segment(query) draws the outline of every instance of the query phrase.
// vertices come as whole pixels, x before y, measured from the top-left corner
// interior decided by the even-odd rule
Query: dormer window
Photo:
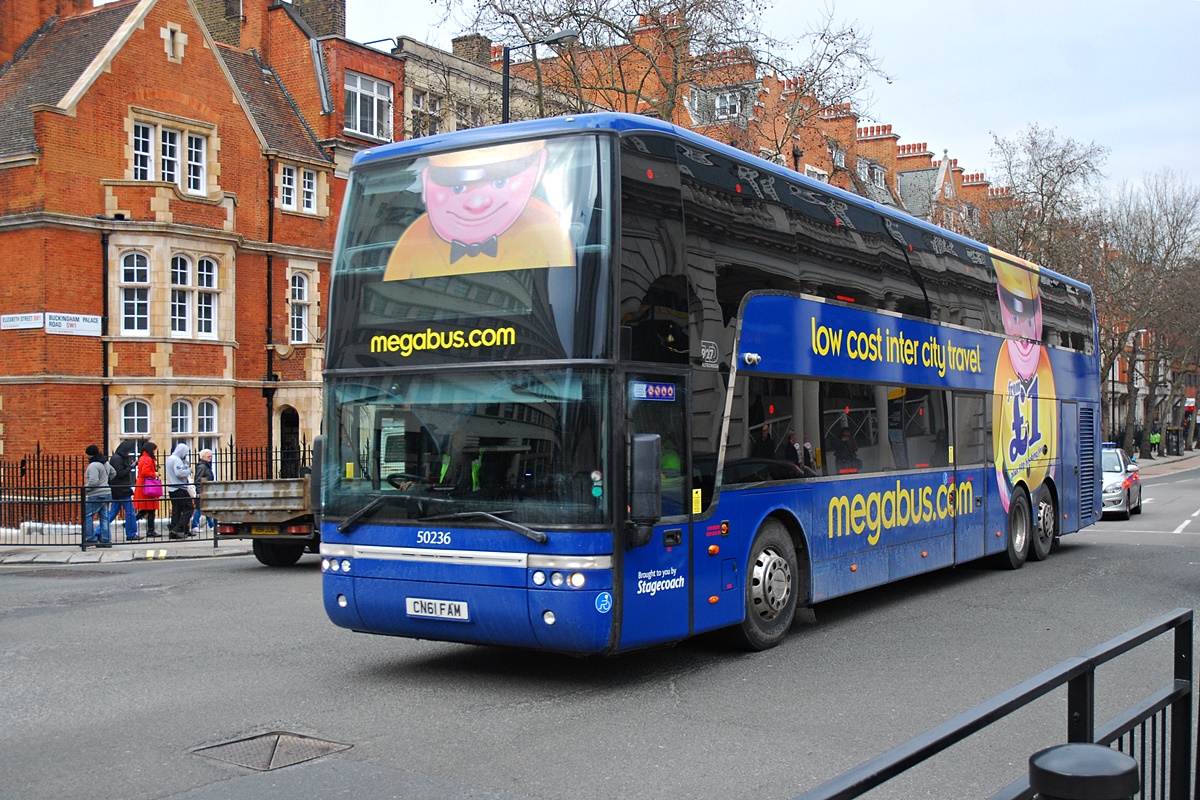
[[[726,119],[738,116],[740,114],[741,100],[740,95],[735,92],[722,92],[715,95],[715,114],[718,119]]]

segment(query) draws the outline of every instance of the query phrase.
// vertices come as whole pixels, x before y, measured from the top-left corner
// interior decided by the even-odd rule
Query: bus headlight
[[[351,568],[351,563],[349,559],[341,561],[341,571],[344,573],[348,573]]]
[[[568,581],[569,585],[574,588],[581,588],[585,583],[585,575],[581,572],[574,572],[569,576]]]
[[[545,624],[552,626],[556,623],[556,617],[554,612],[548,610],[543,613],[542,617]]]
[[[322,570],[327,572],[330,568],[330,563],[329,559],[323,558],[321,562]]]
[[[565,581],[563,574],[560,572],[555,572],[551,574],[550,579],[551,584],[556,587],[561,587]]]
[[[543,586],[546,581],[546,577],[545,573],[539,570],[534,572],[532,576],[532,580],[535,585],[539,586]]]

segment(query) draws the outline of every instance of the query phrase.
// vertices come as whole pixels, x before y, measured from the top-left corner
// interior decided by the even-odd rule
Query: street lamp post
[[[502,123],[508,123],[510,119],[510,69],[511,63],[510,54],[512,50],[535,46],[539,44],[552,45],[579,37],[576,29],[564,29],[542,39],[515,46],[502,46],[502,84],[501,88],[502,98]]]

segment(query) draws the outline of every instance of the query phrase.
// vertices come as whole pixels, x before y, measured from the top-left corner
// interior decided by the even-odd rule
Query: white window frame
[[[301,171],[301,183],[300,188],[301,210],[306,213],[315,214],[317,209],[317,173],[313,170],[305,169]]]
[[[179,149],[181,136],[180,131],[165,127],[159,127],[160,180],[179,185],[181,177],[180,168],[180,156]]]
[[[172,257],[170,263],[170,336],[175,337],[192,338],[192,309],[194,292],[192,286],[193,264],[190,255],[176,253]]]
[[[195,315],[196,323],[196,334],[198,338],[217,338],[219,314],[219,295],[218,291],[219,265],[216,259],[209,256],[203,256],[197,260],[195,275],[196,297]]]
[[[204,449],[216,450],[219,443],[219,405],[217,401],[212,399],[204,399],[196,404],[196,428],[197,435],[195,443],[197,452]]]
[[[146,401],[139,399],[133,399],[123,402],[120,407],[121,438],[144,438],[149,435],[150,425],[150,406]]]
[[[865,159],[860,158],[857,162],[857,168],[856,170],[859,180],[864,183],[868,183],[870,180],[870,163]]]
[[[414,90],[413,94],[412,127],[412,138],[435,135],[442,132],[442,97],[431,92]]]
[[[212,398],[204,398],[197,401],[188,397],[176,397],[171,401],[170,414],[171,448],[182,442],[187,445],[193,456],[205,448],[215,450],[219,442],[219,402]]]
[[[714,114],[717,119],[729,119],[739,117],[741,110],[741,102],[742,100],[740,92],[732,91],[717,92],[714,97]]]
[[[119,288],[121,308],[121,331],[123,335],[134,336],[149,336],[150,302],[150,263],[148,255],[140,251],[130,251],[122,255],[120,261]]]
[[[391,83],[347,70],[344,79],[345,96],[344,123],[344,132],[390,142],[392,136],[392,123],[391,116],[393,87]],[[370,119],[363,119],[364,100],[370,105]]]
[[[880,188],[886,188],[886,170],[881,166],[876,164],[872,164],[871,169],[871,180],[874,185]]]
[[[177,398],[171,402],[170,413],[171,445],[172,450],[181,442],[191,447],[193,442],[193,405],[189,400],[182,398]]]
[[[137,181],[161,181],[175,184],[182,193],[192,196],[207,196],[207,175],[209,130],[191,130],[186,121],[172,118],[176,124],[166,124],[148,119],[136,119],[133,124],[131,144],[132,150],[131,178]],[[154,116],[143,111],[143,115]]]
[[[280,180],[280,207],[286,210],[296,210],[296,167],[289,165],[281,165]]]
[[[207,193],[207,137],[189,132],[187,136],[186,182],[185,191],[190,194],[202,195]]]
[[[196,257],[184,252],[173,253],[170,262],[169,333],[172,338],[218,339],[220,266],[217,259],[208,255]]]
[[[154,126],[139,122],[134,124],[133,137],[133,179],[137,181],[148,181],[153,180],[155,164],[154,152],[155,130]]]
[[[309,324],[311,307],[310,276],[301,270],[292,273],[289,282],[289,335],[291,344],[307,344],[310,340],[310,328]]]
[[[822,169],[809,164],[804,164],[804,174],[808,177],[825,183],[829,183],[829,173]]]
[[[456,130],[465,130],[477,128],[483,126],[483,113],[481,109],[467,103],[458,103],[456,107]]]

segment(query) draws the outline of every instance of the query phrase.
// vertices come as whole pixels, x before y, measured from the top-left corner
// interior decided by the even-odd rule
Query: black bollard
[[[1036,753],[1029,758],[1029,780],[1038,800],[1130,800],[1140,789],[1138,764],[1131,756],[1101,745],[1084,743],[1074,743],[1050,747]]]

